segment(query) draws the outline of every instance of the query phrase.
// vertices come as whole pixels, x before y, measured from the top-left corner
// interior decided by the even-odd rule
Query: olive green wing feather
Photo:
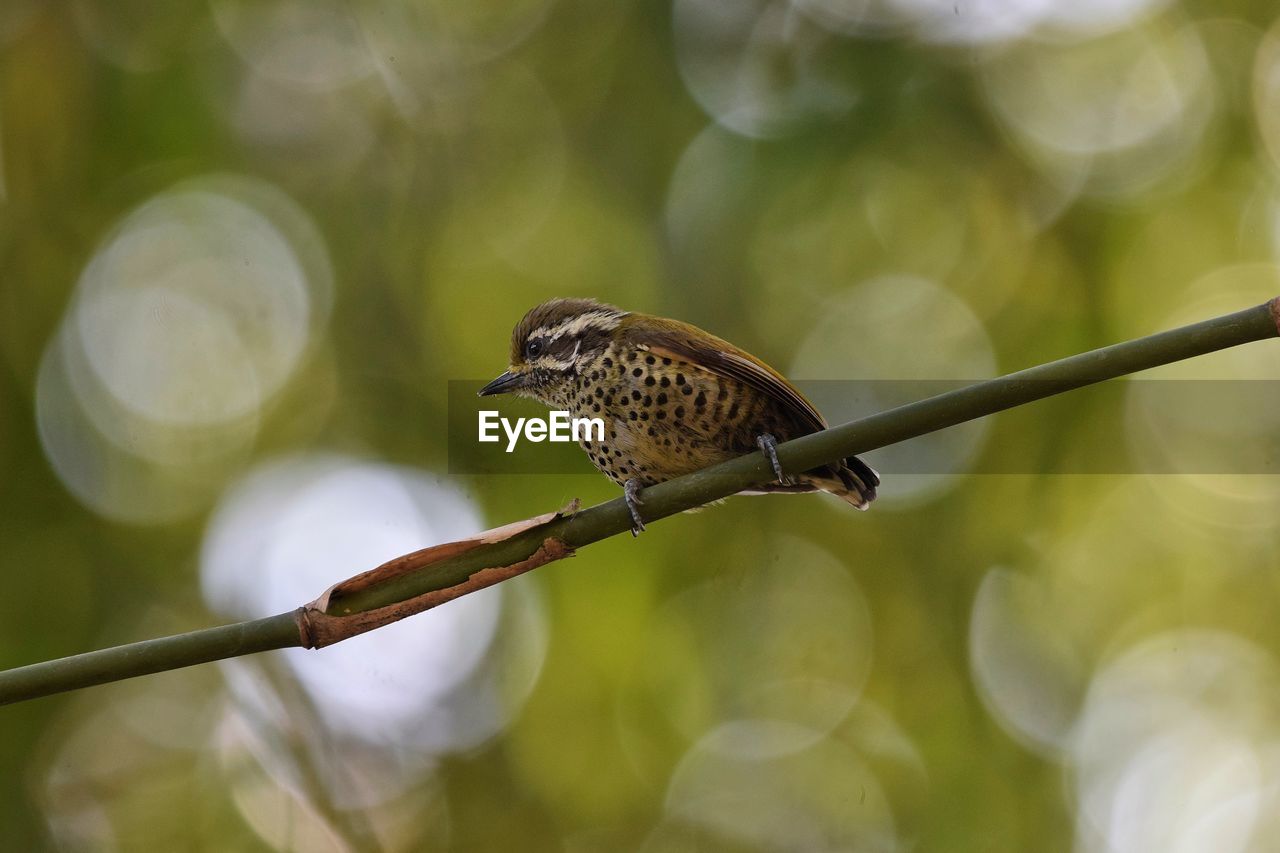
[[[725,341],[694,326],[673,320],[645,316],[644,321],[644,339],[636,342],[656,355],[686,361],[725,377],[740,381],[770,398],[806,432],[816,432],[827,428],[826,421],[807,398],[784,377],[761,360]],[[822,485],[859,509],[865,509],[875,498],[880,479],[877,473],[856,456],[849,456],[841,463],[818,467],[812,472],[831,479],[834,488]],[[768,484],[763,491],[807,491],[812,485]]]
[[[784,377],[761,360],[731,344],[694,326],[678,321],[654,317],[645,317],[645,345],[655,354],[689,362],[725,377],[739,381],[771,398],[800,425],[813,432],[827,428],[825,420],[809,400]]]

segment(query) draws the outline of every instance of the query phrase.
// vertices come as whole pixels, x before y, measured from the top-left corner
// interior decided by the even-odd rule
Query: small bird
[[[880,479],[875,471],[855,456],[807,471],[790,480],[784,477],[775,449],[777,443],[825,429],[828,425],[818,411],[789,381],[758,358],[689,323],[624,310],[592,299],[558,298],[532,308],[513,329],[509,369],[480,389],[479,396],[513,392],[570,413],[573,418],[601,418],[605,425],[604,441],[589,441],[586,435],[578,441],[600,471],[623,488],[635,535],[643,530],[641,489],[759,449],[768,457],[777,481],[754,488],[748,493],[826,491],[864,511],[875,498]]]

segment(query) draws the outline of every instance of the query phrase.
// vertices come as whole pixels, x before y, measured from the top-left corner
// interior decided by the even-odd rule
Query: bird
[[[781,374],[760,359],[703,329],[681,321],[630,311],[588,298],[553,298],[526,312],[511,334],[509,368],[478,391],[479,397],[509,393],[537,400],[554,410],[567,410],[573,418],[600,418],[604,423],[603,441],[587,432],[578,438],[595,467],[623,489],[634,536],[644,530],[642,489],[750,452],[763,451],[777,479],[742,493],[829,492],[862,511],[875,500],[881,478],[856,455],[786,478],[776,455],[776,444],[828,428],[825,420],[812,403]]]

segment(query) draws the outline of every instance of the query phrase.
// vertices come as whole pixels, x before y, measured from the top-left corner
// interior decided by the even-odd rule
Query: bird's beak
[[[479,390],[478,396],[487,396],[500,394],[515,390],[523,386],[525,374],[506,371]]]

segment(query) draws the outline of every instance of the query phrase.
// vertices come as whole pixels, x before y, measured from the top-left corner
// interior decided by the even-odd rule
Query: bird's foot
[[[631,530],[633,537],[637,536],[646,529],[639,511],[639,507],[643,502],[640,496],[642,487],[638,479],[629,479],[624,485],[624,499],[632,519],[632,525]]]
[[[757,437],[757,444],[768,460],[771,466],[777,482],[783,485],[791,485],[791,480],[784,474],[776,452],[777,442],[772,434],[764,433]]]

